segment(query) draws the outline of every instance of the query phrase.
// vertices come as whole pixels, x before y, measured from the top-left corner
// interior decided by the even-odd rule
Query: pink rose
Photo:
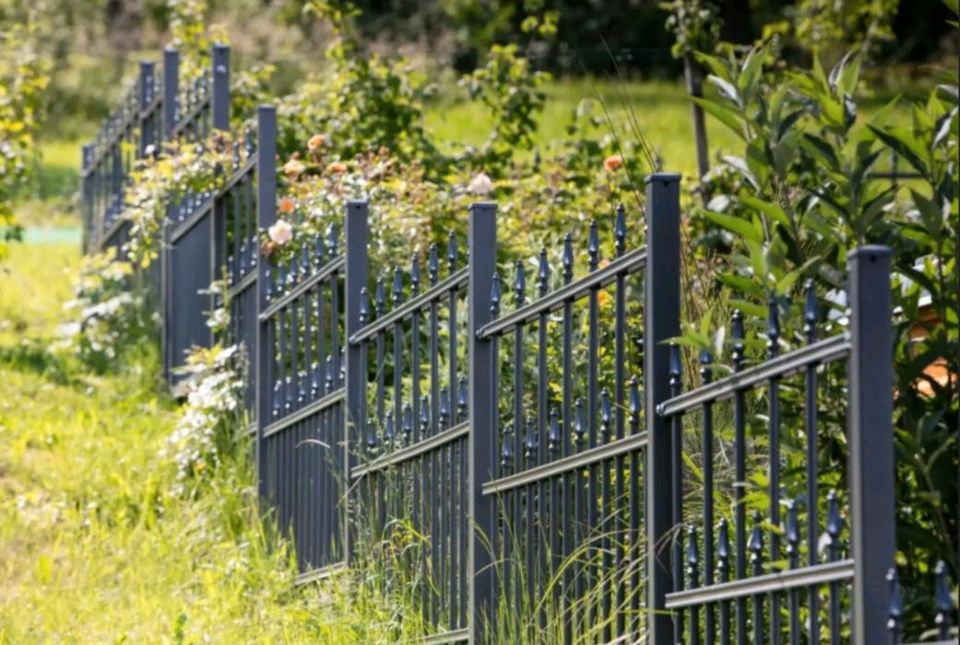
[[[481,172],[472,178],[468,185],[468,191],[473,194],[478,195],[485,195],[491,192],[493,188],[493,183],[489,176],[482,172]]]
[[[293,233],[293,228],[291,224],[284,220],[280,219],[268,229],[268,237],[274,242],[279,245],[283,245],[287,243],[292,239]]]

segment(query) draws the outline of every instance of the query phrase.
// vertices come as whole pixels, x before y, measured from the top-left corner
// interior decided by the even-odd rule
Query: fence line
[[[744,320],[734,317],[734,374],[714,380],[711,355],[701,355],[701,385],[683,393],[679,349],[666,342],[680,334],[680,176],[661,172],[647,178],[645,247],[626,249],[628,227],[642,224],[621,208],[612,222],[613,257],[601,264],[600,224],[592,223],[587,240],[588,273],[575,278],[572,239],[568,234],[556,273],[543,251],[531,295],[523,263],[516,263],[509,290],[498,272],[496,206],[484,202],[470,207],[466,262],[462,267],[455,237],[411,259],[409,271],[369,266],[368,204],[359,200],[346,204],[343,245],[335,227],[312,248],[281,264],[263,260],[258,235],[277,220],[276,109],[261,105],[253,129],[237,138],[223,188],[169,205],[158,274],[167,378],[189,347],[214,341],[204,322],[214,298],[203,291],[214,278],[226,279],[231,341],[243,345],[248,361],[244,398],[255,440],[259,495],[296,546],[302,582],[319,578],[356,560],[377,556],[394,541],[417,539],[395,557],[410,573],[409,590],[437,642],[516,640],[676,643],[815,641],[897,642],[903,611],[894,566],[892,367],[890,322],[890,250],[864,246],[848,256],[850,331],[823,340],[817,337],[816,295],[807,292],[807,346],[780,354],[779,301],[772,300],[766,328],[767,358],[745,367]],[[121,204],[132,164],[164,141],[185,140],[200,146],[212,132],[229,129],[229,49],[215,45],[210,70],[181,92],[177,51],[165,50],[162,75],[142,64],[138,82],[83,154],[84,239],[87,250],[122,247],[128,236]],[[818,437],[842,428],[818,414],[832,364],[849,371],[848,393],[829,403],[846,407],[847,480],[825,495],[818,485],[832,463],[818,463]],[[782,479],[784,425],[804,428],[806,471],[800,482]],[[747,483],[764,467],[765,514],[747,518]],[[937,635],[947,639],[954,609],[939,593]],[[748,395],[760,390],[766,409],[757,411]],[[946,589],[947,573],[940,567],[936,585]],[[720,455],[734,454],[729,469]]]

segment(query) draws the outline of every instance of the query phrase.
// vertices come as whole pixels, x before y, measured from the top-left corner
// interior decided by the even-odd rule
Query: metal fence
[[[889,249],[863,246],[848,256],[849,327],[820,339],[816,293],[807,291],[805,346],[780,353],[780,301],[772,301],[764,330],[748,338],[743,315],[734,316],[733,373],[714,379],[714,358],[704,352],[696,386],[684,391],[680,352],[668,342],[680,334],[680,177],[655,173],[647,181],[645,221],[624,210],[567,238],[558,253],[544,248],[529,279],[523,261],[506,270],[499,263],[495,204],[473,205],[466,244],[452,235],[409,259],[408,268],[370,266],[367,203],[347,204],[342,239],[334,226],[313,248],[279,264],[260,256],[259,235],[277,220],[276,110],[262,105],[253,129],[234,139],[234,157],[221,189],[171,204],[161,253],[165,366],[172,370],[190,346],[213,342],[204,319],[214,300],[205,290],[213,278],[226,279],[231,341],[242,345],[247,361],[245,401],[255,442],[260,497],[296,546],[302,582],[323,577],[354,560],[387,559],[437,642],[490,641],[699,643],[898,642],[903,637],[901,593],[894,573],[893,412]],[[142,66],[140,82],[94,145],[85,147],[83,189],[88,249],[122,244],[122,189],[131,165],[123,141],[157,141],[159,113],[167,139],[201,145],[213,130],[229,128],[229,68],[227,48],[216,47],[210,74],[180,93],[175,50],[164,53],[163,93],[150,65]],[[937,569],[936,637],[948,639],[954,614],[945,567]],[[840,452],[822,459],[819,442],[828,434],[842,437]],[[745,346],[766,341],[768,355],[749,361]],[[786,453],[803,456],[804,469],[787,472]],[[843,388],[823,388],[829,378],[841,378]]]

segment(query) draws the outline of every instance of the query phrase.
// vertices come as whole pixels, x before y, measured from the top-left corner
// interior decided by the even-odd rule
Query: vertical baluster
[[[817,545],[819,529],[818,512],[819,493],[818,488],[818,453],[817,404],[818,382],[817,366],[811,363],[806,367],[805,382],[805,423],[806,445],[806,469],[807,538],[808,562],[811,567],[818,563]],[[816,341],[817,305],[816,294],[813,280],[808,280],[805,285],[806,297],[804,311],[804,330],[807,343],[811,344]],[[808,601],[809,605],[809,634],[812,642],[818,642],[820,634],[819,621],[819,595],[818,590],[815,586],[810,588]]]
[[[735,579],[742,579],[746,577],[747,554],[745,489],[746,483],[746,474],[745,397],[743,390],[737,390],[734,395],[733,407],[734,433],[734,519],[736,552],[735,565]],[[732,317],[732,331],[733,341],[732,358],[734,373],[743,369],[744,353],[744,334],[743,315],[739,310],[735,310]],[[744,639],[747,631],[747,613],[746,598],[737,598],[736,603],[736,631],[738,639]]]
[[[618,272],[615,283],[614,361],[614,401],[617,412],[615,436],[618,440],[624,437],[625,427],[625,412],[624,405],[626,380],[625,373],[625,341],[627,332],[626,315],[626,297],[625,288],[626,274]],[[617,545],[617,558],[621,565],[629,561],[627,555],[628,546],[623,530],[626,526],[623,510],[625,488],[624,477],[626,459],[622,454],[615,458],[615,501],[614,528]],[[619,573],[613,580],[616,590],[616,636],[622,636],[626,633],[624,593],[627,582]],[[625,209],[622,203],[617,206],[614,230],[614,244],[616,257],[620,257],[625,253],[627,232]]]
[[[303,340],[304,346],[304,355],[303,366],[300,377],[301,383],[301,397],[302,401],[313,400],[316,393],[313,382],[311,378],[314,362],[313,346],[314,342],[312,319],[313,319],[312,291],[308,290],[302,296],[304,328]]]
[[[769,452],[768,493],[770,501],[769,517],[772,527],[780,528],[780,414],[779,393],[780,377],[772,377],[768,383],[769,411]],[[778,310],[779,305],[776,295],[771,293],[768,304],[767,343],[767,355],[769,360],[779,355],[779,344],[780,328]],[[772,593],[770,599],[770,635],[773,643],[779,643],[781,637],[780,616],[780,597],[778,593]],[[770,553],[772,562],[778,562],[780,558],[780,535],[778,530],[773,530],[770,537]]]
[[[753,520],[753,527],[748,545],[753,576],[760,576],[763,572],[763,536],[761,528],[761,515],[759,511],[754,511]],[[753,639],[754,645],[761,645],[765,644],[763,626],[764,620],[762,604],[762,596],[755,593],[752,597]]]
[[[572,301],[567,299],[562,306],[562,339],[561,358],[562,402],[561,414],[563,422],[563,434],[561,444],[561,456],[566,457],[576,450],[571,445],[573,386],[572,353],[572,336],[573,332]],[[565,499],[569,499],[573,506],[565,505],[563,519],[561,556],[564,560],[571,555],[575,547],[573,513],[576,509],[578,472],[562,475],[562,485]],[[571,283],[573,276],[573,257],[572,236],[568,233],[564,236],[562,256],[562,280],[565,285]],[[561,605],[561,611],[568,615],[567,608],[573,583],[574,567],[567,567],[564,574],[562,590],[565,598]],[[564,642],[572,642],[572,616],[567,615],[564,621]]]
[[[842,526],[842,522],[839,511],[839,504],[835,491],[830,491],[828,495],[828,503],[826,527],[826,545],[828,562],[836,562],[839,558],[839,538]],[[841,621],[839,601],[839,584],[834,582],[829,584],[829,621],[830,641],[831,645],[839,645],[841,636]]]
[[[616,577],[614,573],[613,548],[611,541],[611,534],[614,530],[613,524],[614,518],[613,509],[611,473],[611,459],[605,459],[602,464],[600,485],[601,491],[599,520],[600,542],[600,550],[602,567],[599,572],[599,582],[602,588],[601,618],[604,622],[603,639],[608,642],[612,636],[612,624],[611,607]],[[610,442],[614,431],[609,389],[603,387],[600,393],[600,409],[599,432],[603,445]]]
[[[590,449],[598,445],[598,425],[597,421],[599,385],[598,381],[599,325],[599,289],[595,287],[590,290],[588,299],[587,401],[588,440]],[[587,518],[588,530],[588,587],[592,590],[596,582],[597,558],[598,552],[594,537],[597,526],[599,476],[598,467],[589,467]],[[589,271],[596,271],[599,266],[599,239],[597,222],[592,220],[589,228],[587,250]],[[586,607],[585,621],[589,626],[595,619],[589,602]],[[609,634],[604,633],[604,638],[609,640]]]
[[[549,532],[551,559],[551,567],[548,576],[553,577],[559,569],[561,563],[560,548],[560,539],[561,535],[560,520],[562,500],[562,478],[558,477],[551,480],[551,486]],[[547,441],[548,462],[555,461],[560,455],[563,431],[557,409],[554,405],[550,410],[549,417],[549,427]],[[554,588],[553,601],[557,602],[561,590],[559,584]]]
[[[589,474],[588,469],[579,467],[574,485],[575,523],[571,553],[579,549],[587,533],[586,528],[587,508],[587,492],[585,484]],[[588,442],[588,433],[584,415],[582,398],[578,397],[574,405],[574,418],[573,429],[575,445],[574,452],[580,452],[586,449]],[[581,563],[582,557],[578,553],[573,568],[575,583],[575,594],[574,603],[583,600],[586,581],[584,568]]]
[[[638,638],[640,631],[640,609],[642,593],[641,588],[642,538],[640,533],[641,521],[641,497],[640,482],[642,475],[640,471],[640,451],[632,451],[630,457],[630,494],[629,498],[630,508],[630,525],[629,542],[632,546],[630,558],[632,568],[630,588],[630,608],[632,616],[630,632],[633,638]],[[632,376],[630,380],[629,395],[630,435],[634,436],[640,432],[641,399],[637,376]]]
[[[713,584],[714,564],[714,481],[713,464],[714,460],[713,415],[713,402],[709,401],[703,405],[702,424],[702,459],[704,494],[703,526],[704,530],[704,584],[708,586]],[[703,350],[699,354],[701,382],[706,385],[711,382],[713,373],[712,366],[713,359],[709,351]],[[714,636],[714,608],[709,603],[704,609],[706,642],[712,643]]]
[[[787,514],[785,530],[786,551],[789,569],[796,569],[799,565],[799,558],[800,534],[795,500],[787,500]],[[789,592],[790,638],[791,645],[800,645],[800,625],[799,588],[792,588]]]
[[[537,435],[538,453],[536,457],[536,464],[544,464],[550,458],[548,452],[548,406],[547,315],[545,311],[539,314],[537,329]],[[537,563],[538,568],[536,577],[538,586],[541,590],[547,578],[547,546],[544,540],[547,534],[543,527],[548,518],[547,499],[552,507],[556,502],[555,487],[552,481],[539,480],[535,485],[537,533],[536,545],[538,554]],[[543,299],[549,291],[550,268],[547,256],[547,249],[544,247],[540,250],[537,275],[538,296]],[[546,627],[546,606],[542,606],[538,614],[538,624],[541,630]],[[549,529],[552,533],[557,528],[551,524]]]
[[[334,383],[338,386],[343,384],[343,363],[341,359],[343,351],[339,339],[341,314],[340,310],[338,285],[339,279],[339,271],[334,271],[326,282],[329,286],[331,302],[330,337],[330,352],[334,360]],[[337,228],[331,224],[327,231],[327,252],[330,259],[337,257],[339,241]]]
[[[947,567],[945,561],[938,561],[934,571],[935,579],[934,598],[936,611],[934,621],[938,639],[945,642],[950,638],[951,622],[954,609],[954,605],[951,594]]]
[[[699,587],[699,559],[698,544],[696,528],[693,524],[688,527],[688,541],[686,551],[686,572],[688,576],[690,589],[695,589]],[[699,645],[700,639],[699,604],[694,604],[689,608],[690,616],[690,634],[689,643],[692,645]]]
[[[682,502],[683,481],[682,462],[682,417],[679,413],[670,418],[671,436],[671,476],[673,489],[672,494],[672,516],[673,526],[678,527],[682,526],[683,519]],[[669,383],[671,398],[680,395],[682,389],[680,348],[673,343],[670,347]],[[676,536],[673,541],[673,576],[675,591],[683,590],[683,565],[682,540],[680,536]],[[679,643],[684,641],[684,617],[683,612],[678,612],[674,621],[674,627],[675,631],[674,642]]]
[[[730,565],[731,549],[728,531],[728,524],[726,518],[721,518],[718,527],[717,561],[718,565],[719,583],[727,583],[730,579]],[[725,600],[720,602],[720,645],[730,645],[730,601]],[[743,634],[738,634],[738,638],[743,638]]]
[[[890,597],[889,615],[887,626],[890,632],[893,645],[901,645],[903,636],[903,616],[904,612],[902,595],[896,570],[896,567],[891,567],[888,572],[886,578],[889,585]]]

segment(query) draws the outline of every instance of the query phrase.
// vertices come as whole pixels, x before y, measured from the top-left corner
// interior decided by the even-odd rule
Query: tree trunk
[[[708,146],[704,112],[699,105],[693,104],[692,111],[699,175],[701,179],[709,170],[709,150]],[[703,74],[702,69],[691,54],[684,56],[684,67],[686,83],[688,92],[691,97],[703,98]]]

